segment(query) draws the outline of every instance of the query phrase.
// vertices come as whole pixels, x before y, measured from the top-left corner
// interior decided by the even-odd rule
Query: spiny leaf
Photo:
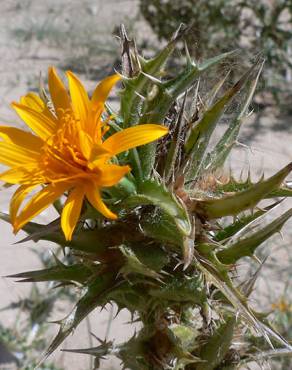
[[[292,195],[292,190],[291,186],[288,186],[288,184],[284,184],[278,189],[276,189],[274,190],[266,196],[266,198],[281,197],[291,197]]]
[[[201,259],[197,261],[196,266],[203,272],[207,280],[216,286],[220,291],[234,307],[244,318],[247,323],[252,327],[253,327],[255,331],[263,336],[269,345],[273,348],[271,338],[278,343],[284,346],[289,349],[292,347],[277,333],[271,328],[259,320],[250,309],[247,304],[246,301],[242,300],[240,292],[232,285],[222,280],[217,272],[213,267],[209,266],[208,261],[205,261],[199,257]]]
[[[147,180],[140,184],[139,183],[138,194],[129,197],[124,200],[121,204],[122,207],[135,207],[145,205],[154,205],[160,207],[164,211],[170,216],[172,217],[175,223],[179,229],[184,235],[188,236],[191,231],[191,226],[189,218],[186,210],[184,207],[169,190],[165,188],[163,184],[158,183],[157,181],[151,180]]]
[[[153,79],[160,74],[161,69],[166,61],[175,49],[176,42],[182,37],[184,31],[178,30],[172,39],[158,55],[147,62],[140,57],[141,71],[136,77],[130,78],[123,78],[124,88],[120,94],[121,98],[121,112],[123,120],[123,126],[128,127],[137,124],[140,120],[141,112],[144,108],[146,97],[151,87],[153,87]],[[147,178],[152,168],[154,161],[154,152],[155,144],[146,147],[152,148],[150,155],[139,155],[139,151],[136,149],[131,150],[130,154],[133,173],[140,179]],[[164,119],[150,121],[153,123],[161,123]]]
[[[228,247],[236,243],[241,239],[246,236],[251,235],[251,233],[255,232],[260,229],[265,225],[265,220],[268,220],[268,215],[273,214],[274,210],[282,203],[282,199],[273,205],[269,207],[269,209],[259,217],[244,226],[228,239],[224,246]]]
[[[158,272],[162,270],[169,261],[169,256],[167,252],[161,248],[162,247],[158,244],[153,243],[149,244],[145,243],[142,249],[140,243],[131,243],[131,248],[134,252],[137,257],[144,265],[153,270]]]
[[[107,296],[110,301],[114,301],[118,306],[119,310],[126,309],[133,313],[137,311],[142,312],[147,312],[151,303],[148,296],[145,284],[133,284],[132,279],[131,282],[123,281],[117,288],[112,290]]]
[[[232,50],[234,51],[227,52],[208,59],[206,60],[202,63],[198,67],[200,71],[205,71],[209,69],[211,67],[220,63],[225,59],[231,56],[234,56],[237,52],[238,54],[238,50]]]
[[[178,227],[175,222],[172,216],[167,213],[159,208],[154,209],[152,207],[148,210],[146,209],[143,213],[140,221],[140,225],[143,232],[146,236],[155,239],[160,242],[169,244],[171,248],[171,246],[176,246],[181,247],[183,245],[184,235]],[[173,248],[177,250],[177,247]]]
[[[204,361],[204,362],[199,363],[196,367],[197,370],[212,370],[219,366],[223,360],[225,356],[231,345],[236,324],[236,316],[226,318],[226,321],[217,328],[214,331],[213,335],[207,339],[207,343],[201,348],[199,355],[200,359]]]
[[[162,301],[165,300],[171,302],[192,302],[196,304],[202,305],[206,300],[206,293],[203,287],[203,279],[201,274],[183,279],[181,279],[178,277],[166,277],[163,286],[158,288],[154,288],[150,289],[149,294],[151,296],[157,298]]]
[[[65,239],[62,233],[55,231],[60,229],[59,223],[59,219],[47,225],[43,225],[33,222],[29,222],[21,229],[26,232],[29,236],[16,243],[24,242],[32,240],[36,242],[39,240],[46,240],[51,241],[58,244],[62,246],[66,244]],[[7,213],[0,212],[0,218],[10,224],[10,217]]]
[[[57,244],[64,247],[67,246],[75,250],[94,254],[98,259],[99,257],[103,258],[108,254],[109,257],[114,257],[116,254],[116,250],[110,249],[110,247],[117,246],[126,241],[133,242],[141,240],[144,236],[134,227],[131,226],[123,221],[97,228],[93,230],[85,229],[81,229],[75,232],[71,241],[70,242],[66,241],[62,232],[59,226],[54,225],[54,230],[58,229],[60,231],[54,231],[47,226],[33,222],[29,222],[21,229],[30,235],[29,236],[16,243],[26,242],[32,240],[36,242],[39,240],[46,240]],[[9,223],[10,223],[9,215],[0,212],[0,219],[4,220]]]
[[[0,219],[10,224],[10,216],[7,214],[3,212],[0,212]]]
[[[61,265],[63,266],[58,265],[45,269],[25,272],[6,276],[10,278],[23,279],[19,282],[31,282],[54,281],[73,281],[81,283],[85,283],[93,274],[93,270],[97,269],[96,266],[92,266],[92,269],[83,264],[69,265],[71,266]]]
[[[140,64],[139,57],[136,46],[135,40],[130,40],[127,35],[125,27],[122,23],[120,26],[120,36],[122,47],[121,55],[122,63],[122,72],[124,76],[128,77],[132,77],[137,75],[140,71]]]
[[[160,280],[161,276],[161,275],[155,271],[143,264],[139,259],[131,248],[127,246],[120,246],[119,250],[120,249],[125,258],[125,262],[121,269],[120,268],[120,273],[124,275],[133,274],[139,274],[148,277],[149,277]]]
[[[264,63],[262,63],[259,69],[258,73],[256,77],[252,82],[246,99],[240,112],[237,116],[231,123],[211,153],[209,153],[204,161],[203,165],[204,171],[214,171],[218,168],[223,166],[237,139],[241,125],[244,119],[248,114],[248,109],[253,97]]]
[[[104,356],[109,355],[111,352],[113,348],[113,342],[111,341],[107,342],[105,341],[101,341],[99,338],[100,345],[95,347],[80,349],[61,349],[62,352],[67,352],[74,353],[85,354],[97,357],[99,359],[104,359]]]
[[[183,256],[184,268],[185,269],[188,267],[192,260],[194,247],[194,243],[193,238],[185,235],[178,227],[175,222],[174,218],[159,208],[153,209],[143,211],[140,221],[140,226],[144,234],[150,238],[156,239],[156,240],[165,244],[166,248],[172,249],[178,252],[178,246]]]
[[[247,190],[223,197],[219,199],[211,199],[194,201],[194,210],[205,218],[209,219],[222,217],[230,215],[235,215],[249,208],[253,208],[261,200],[268,194],[279,186],[292,169],[292,163],[290,163],[273,176],[266,180],[260,182],[249,187]]]
[[[232,175],[226,183],[222,183],[218,182],[216,190],[218,193],[223,194],[226,192],[236,192],[246,190],[253,184],[250,177],[249,173],[248,176],[245,181],[244,179],[243,181],[235,179]],[[264,197],[263,199],[267,199],[279,197],[291,197],[292,195],[292,189],[290,185],[290,182],[285,182],[277,189],[273,190]]]
[[[237,242],[218,252],[217,251],[217,256],[220,261],[225,264],[232,264],[241,258],[248,256],[252,256],[257,247],[260,245],[270,237],[276,233],[280,231],[284,224],[292,215],[292,208],[282,215],[274,220],[251,235],[241,239]]]
[[[228,71],[228,73],[215,84],[214,87],[212,87],[210,92],[204,102],[204,105],[208,108],[212,106],[215,99],[218,93],[224,84],[228,77],[230,73],[230,71]]]
[[[146,100],[143,109],[143,114],[139,121],[140,123],[155,122],[161,122],[164,118],[171,105],[177,97],[186,92],[189,87],[194,83],[200,74],[232,55],[235,52],[227,52],[229,53],[224,53],[214,58],[212,58],[199,65],[194,62],[191,62],[186,65],[183,71],[179,73],[176,77],[170,80],[156,84],[156,90],[151,95],[148,100]]]
[[[171,106],[178,96],[186,92],[194,83],[201,73],[205,71],[209,68],[219,63],[226,58],[235,52],[228,52],[211,59],[200,65],[198,65],[194,62],[189,61],[183,71],[174,78],[172,79],[155,85],[150,94],[148,94],[143,106],[141,118],[139,119],[139,123],[151,123],[155,122],[162,123]],[[155,153],[156,144],[152,143],[138,148],[140,158],[143,158],[142,165],[142,171],[146,180],[149,177],[154,165]]]
[[[251,362],[265,360],[276,357],[280,357],[283,358],[285,357],[292,358],[292,347],[291,349],[285,348],[277,348],[272,350],[266,351],[262,351],[252,355],[250,359],[250,361],[243,361],[242,364],[249,362]]]
[[[261,216],[271,210],[275,208],[281,201],[277,201],[271,205],[247,215],[243,215],[236,220],[236,221],[229,225],[224,227],[224,228],[215,234],[214,240],[219,242],[231,237],[239,231],[243,229],[244,227],[260,217]]]
[[[253,291],[255,284],[264,265],[267,259],[266,257],[264,260],[253,274],[248,280],[243,282],[239,287],[241,292],[247,297],[249,297]]]
[[[162,68],[175,49],[177,42],[181,40],[188,30],[187,28],[180,25],[173,35],[170,41],[154,58],[144,62],[144,70],[147,74],[154,75],[158,72],[160,72]]]
[[[206,110],[200,120],[191,130],[185,144],[185,150],[190,159],[188,167],[189,168],[187,176],[187,180],[191,180],[196,178],[201,170],[203,163],[203,158],[212,134],[219,120],[228,106],[236,95],[242,88],[246,84],[254,70],[255,65],[250,68],[238,82],[232,87],[212,106]]]
[[[103,306],[105,302],[106,295],[111,288],[113,288],[116,275],[116,272],[112,271],[106,271],[91,282],[86,291],[83,297],[81,298],[72,311],[68,316],[59,322],[60,328],[58,333],[44,354],[39,364],[43,362],[64,340],[78,325],[90,312],[98,306]]]
[[[143,103],[143,97],[152,84],[151,80],[146,76],[158,76],[163,66],[174,50],[177,42],[183,35],[184,31],[180,30],[174,36],[171,40],[154,58],[147,61],[140,57],[141,69],[145,74],[141,73],[137,76],[132,78],[125,78],[124,81],[125,88],[121,93],[121,112],[123,116],[123,125],[126,127],[136,124],[139,118],[139,114]],[[159,121],[152,121],[155,122]]]
[[[179,343],[180,347],[185,351],[192,351],[194,350],[196,346],[196,342],[197,338],[200,334],[199,330],[193,327],[194,326],[189,326],[181,324],[172,324],[169,328],[169,329],[174,335]]]
[[[181,106],[180,111],[175,124],[175,128],[168,152],[165,162],[164,171],[163,176],[166,183],[168,183],[170,179],[173,174],[174,169],[176,160],[177,160],[177,156],[181,143],[181,134],[183,126],[183,115],[185,108],[187,93],[186,95],[185,93],[183,102]]]
[[[184,237],[183,242],[182,248],[183,262],[184,264],[183,269],[186,270],[189,266],[193,260],[194,254],[194,241],[193,237]]]
[[[225,193],[229,193],[242,191],[246,190],[252,185],[256,183],[257,182],[253,183],[251,179],[250,169],[245,179],[242,179],[238,180],[232,175],[230,175],[227,181],[222,182],[218,181],[216,190],[221,196]],[[259,180],[258,182],[262,181],[263,179],[263,175]]]

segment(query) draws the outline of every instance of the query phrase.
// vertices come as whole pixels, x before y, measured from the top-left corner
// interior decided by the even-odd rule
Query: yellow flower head
[[[49,68],[49,90],[53,107],[48,107],[38,95],[30,93],[21,98],[20,103],[12,103],[13,108],[35,134],[15,128],[6,126],[0,126],[0,136],[3,140],[0,144],[0,161],[11,168],[0,175],[0,180],[12,184],[21,184],[13,195],[10,205],[10,212],[11,220],[15,233],[19,230],[28,222],[55,201],[67,191],[69,192],[61,216],[61,226],[67,240],[71,240],[72,234],[80,216],[81,208],[85,197],[104,216],[114,220],[117,216],[111,212],[101,198],[101,188],[115,185],[130,171],[130,167],[111,163],[111,158],[130,149],[153,141],[166,134],[168,129],[163,126],[154,124],[147,124],[131,127],[118,132],[104,139],[104,134],[108,131],[107,121],[102,119],[105,101],[113,85],[119,80],[119,76],[115,75],[105,78],[96,88],[90,100],[81,82],[73,73],[67,72],[70,96],[54,68]],[[43,184],[42,189],[32,196],[20,211],[21,205],[27,195]]]

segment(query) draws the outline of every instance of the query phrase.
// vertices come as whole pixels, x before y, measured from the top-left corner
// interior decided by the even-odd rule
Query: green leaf
[[[102,274],[101,274],[93,281],[88,286],[85,293],[68,316],[59,322],[60,328],[58,333],[44,354],[39,364],[43,362],[64,340],[79,324],[92,310],[99,306],[103,306],[105,302],[105,297],[109,290],[113,288],[114,284],[115,284],[116,272],[112,271],[106,271]]]
[[[166,46],[153,58],[148,61],[140,57],[140,60],[142,72],[140,72],[138,76],[131,78],[124,78],[124,89],[120,92],[121,100],[121,113],[123,116],[123,123],[124,127],[128,127],[137,124],[138,120],[139,120],[141,107],[143,103],[143,98],[147,93],[149,89],[154,84],[148,76],[158,77],[164,65],[175,49],[177,41],[181,39],[184,33],[183,29],[178,31]],[[152,123],[158,122],[160,121],[154,121]]]
[[[199,65],[199,67],[198,67],[201,72],[204,71],[208,70],[211,67],[220,63],[225,59],[231,56],[234,56],[234,54],[238,53],[238,50],[232,50],[234,51],[227,52],[208,59]]]
[[[212,370],[219,366],[223,360],[231,345],[232,340],[236,323],[236,316],[228,317],[225,322],[215,329],[212,336],[207,339],[207,343],[201,348],[199,355],[200,359],[205,362],[198,363],[195,369],[200,370]]]
[[[142,114],[139,123],[161,123],[165,120],[166,115],[174,101],[178,98],[178,96],[186,92],[198,78],[200,74],[207,70],[211,67],[219,63],[235,52],[229,52],[210,59],[199,65],[194,62],[189,61],[183,71],[174,78],[164,82],[157,81],[154,87],[146,97],[145,101],[143,104]],[[151,172],[153,168],[155,157],[155,151],[156,145],[153,143],[138,148],[139,156],[143,159],[142,166],[142,171],[145,179],[149,178]]]
[[[211,89],[209,93],[207,93],[207,96],[205,100],[204,105],[208,108],[212,106],[214,101],[217,96],[218,93],[226,81],[230,73],[230,71],[228,71],[228,73],[215,84]]]
[[[169,43],[151,60],[147,61],[140,57],[141,68],[141,72],[136,76],[132,78],[123,77],[124,89],[120,92],[121,100],[121,110],[124,128],[135,125],[139,122],[142,110],[147,96],[150,90],[153,86],[153,81],[161,72],[163,66],[174,50],[177,42],[185,32],[179,29]],[[153,143],[150,156],[139,156],[139,151],[136,149],[131,150],[130,153],[131,163],[133,172],[138,179],[147,178],[149,173],[152,169],[155,147]],[[151,123],[161,123],[164,119],[151,121]],[[145,169],[149,169],[147,174]]]
[[[181,135],[183,127],[183,121],[184,117],[183,116],[185,108],[187,93],[186,95],[185,93],[183,102],[181,106],[179,114],[175,123],[175,126],[172,139],[168,151],[165,162],[163,176],[165,182],[168,183],[170,180],[174,172],[176,160],[177,160],[177,156],[181,145]]]
[[[173,334],[177,339],[183,351],[192,351],[195,349],[196,345],[196,341],[198,337],[200,334],[199,330],[192,326],[188,326],[180,324],[172,324],[169,328]]]
[[[75,232],[71,241],[69,242],[65,240],[63,233],[60,229],[59,218],[48,225],[44,225],[33,222],[28,223],[21,229],[30,235],[29,236],[16,243],[26,242],[32,240],[36,242],[40,240],[46,240],[57,244],[63,247],[67,246],[75,250],[93,254],[97,259],[102,261],[106,259],[111,260],[116,258],[119,253],[116,249],[110,248],[112,247],[122,245],[125,241],[130,242],[134,242],[143,239],[143,235],[136,227],[125,222],[124,223],[122,217],[120,220],[114,223],[91,230],[82,228]],[[0,219],[10,223],[9,215],[0,212]]]
[[[236,84],[232,87],[213,105],[204,112],[203,115],[199,121],[191,130],[185,144],[185,149],[186,153],[190,159],[188,167],[188,171],[186,179],[189,180],[195,179],[199,174],[203,165],[203,158],[213,132],[219,120],[228,106],[236,95],[243,87],[246,84],[254,70],[255,65],[250,68]]]
[[[146,288],[142,284],[137,286],[132,283],[125,281],[120,284],[117,288],[112,290],[107,296],[109,301],[114,301],[117,305],[119,310],[126,308],[132,313],[137,312],[137,310],[141,312],[146,312],[149,308],[150,300],[149,302],[149,297],[146,293]]]
[[[100,343],[100,345],[95,347],[88,348],[74,349],[61,349],[62,352],[65,352],[83,354],[90,355],[95,357],[98,359],[104,359],[104,356],[110,355],[113,349],[113,342],[109,341],[110,342],[100,340],[101,339],[97,338],[98,339]]]
[[[60,263],[60,264],[51,267],[46,269],[24,272],[7,276],[10,278],[23,279],[18,282],[32,282],[55,281],[70,282],[72,281],[84,284],[94,273],[94,269],[97,270],[97,266],[92,265],[90,268],[83,264],[76,264],[68,266]]]
[[[131,207],[136,207],[144,205],[154,205],[161,208],[164,211],[171,217],[172,217],[174,222],[183,235],[188,236],[191,232],[191,226],[189,218],[186,210],[182,204],[177,200],[174,194],[162,184],[157,181],[151,180],[147,180],[139,184],[138,190],[138,194],[131,196],[127,198],[122,202],[121,201],[120,207],[124,208]]]
[[[174,220],[170,215],[158,208],[154,209],[149,209],[149,211],[143,212],[140,221],[140,225],[142,230],[144,234],[150,238],[156,239],[157,241],[162,242],[165,247],[177,251],[179,246],[181,252],[183,256],[184,266],[184,270],[188,267],[192,260],[194,247],[194,242],[192,238],[187,236],[179,229]]]
[[[142,249],[140,243],[133,244],[135,243],[131,243],[131,248],[137,257],[141,262],[141,263],[145,265],[149,268],[153,270],[158,272],[162,270],[169,262],[169,256],[167,252],[163,250],[159,244],[149,243],[150,244],[145,243]]]
[[[194,211],[200,214],[207,219],[218,218],[230,215],[235,215],[249,208],[255,207],[258,202],[263,199],[276,188],[278,188],[285,178],[292,170],[292,163],[290,163],[270,178],[250,186],[247,190],[230,195],[217,199],[198,200],[194,201]]]
[[[243,361],[240,363],[243,365],[249,362],[259,361],[268,360],[272,358],[292,358],[292,348],[278,348],[271,350],[267,351],[263,351],[253,354],[250,358],[250,359]]]
[[[246,99],[241,110],[235,119],[231,123],[211,153],[209,153],[204,161],[203,165],[204,171],[208,171],[210,172],[214,171],[218,168],[223,167],[225,161],[232,149],[237,140],[241,125],[246,117],[248,116],[248,109],[253,97],[264,63],[262,63],[259,69],[258,73],[256,77],[252,82]]]
[[[230,245],[230,244],[224,249],[216,253],[217,256],[220,261],[225,264],[232,264],[241,258],[248,256],[252,256],[256,248],[273,235],[277,232],[279,232],[285,223],[292,215],[292,208],[282,215],[250,235],[244,238],[241,238],[236,242]],[[244,230],[248,233],[248,227]]]
[[[125,258],[125,262],[121,269],[120,268],[120,273],[124,275],[133,274],[137,274],[153,278],[159,280],[161,277],[161,275],[141,262],[133,250],[128,246],[119,246],[119,248]]]
[[[219,242],[231,237],[246,226],[264,214],[276,207],[281,201],[280,201],[273,203],[273,204],[262,209],[260,209],[247,215],[243,215],[236,220],[236,221],[229,225],[224,227],[223,229],[216,233],[216,234],[214,238],[215,241]]]
[[[198,275],[191,277],[186,278],[179,277],[169,277],[165,279],[163,286],[157,288],[153,288],[149,290],[149,295],[163,301],[163,300],[171,302],[190,303],[190,302],[201,305],[206,301],[206,293],[203,287],[203,280],[202,275],[198,274]]]
[[[272,344],[271,339],[285,347],[291,349],[291,347],[288,342],[283,339],[280,335],[267,325],[259,320],[254,314],[252,310],[248,306],[246,300],[242,296],[238,289],[233,286],[229,281],[224,281],[221,277],[216,268],[209,266],[209,262],[199,257],[196,264],[197,268],[201,270],[204,274],[207,280],[219,289],[219,290],[234,307],[244,318],[247,323],[258,333],[263,336],[268,344],[273,348]]]
[[[266,198],[281,197],[291,197],[292,195],[292,188],[286,184],[284,184],[279,188],[274,190],[267,195]]]
[[[232,342],[234,331],[236,324],[236,316],[226,318],[226,321],[217,328],[214,331],[213,335],[207,339],[207,343],[201,348],[199,355],[200,359],[205,362],[198,363],[196,367],[197,370],[212,370],[216,368],[222,362],[230,347]]]
[[[151,209],[143,211],[140,223],[143,233],[148,237],[156,239],[158,241],[172,245],[181,247],[183,243],[183,239],[184,235],[178,227],[174,221],[173,217],[159,208],[153,209],[151,206]]]

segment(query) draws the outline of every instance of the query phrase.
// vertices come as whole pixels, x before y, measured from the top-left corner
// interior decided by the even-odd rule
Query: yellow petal
[[[114,185],[118,183],[126,174],[130,172],[131,168],[128,166],[120,166],[112,164],[106,164],[101,167],[101,174],[99,179],[98,180],[98,184],[102,187],[109,187]]]
[[[80,119],[81,123],[83,123],[83,127],[86,122],[88,115],[90,107],[90,102],[86,91],[84,87],[80,81],[72,72],[68,71],[67,74],[69,85],[71,100],[72,100],[73,110],[77,118]]]
[[[139,125],[125,129],[114,134],[104,141],[103,147],[110,151],[114,155],[116,155],[127,150],[152,142],[165,135],[168,133],[168,129],[164,126],[155,124],[142,124],[144,125]]]
[[[89,160],[87,165],[89,169],[93,170],[98,168],[111,158],[112,155],[110,151],[106,150],[102,145],[100,145],[97,144],[92,147]]]
[[[16,103],[12,103],[12,106],[23,121],[42,139],[45,140],[53,134],[56,130],[56,123],[45,115],[34,110],[24,105]]]
[[[40,113],[44,114],[49,118],[53,120],[55,120],[56,119],[44,102],[37,94],[31,92],[21,97],[20,102],[21,104],[26,106]]]
[[[34,135],[29,132],[24,131],[14,127],[6,126],[0,126],[0,137],[4,139],[5,142],[14,144],[33,151],[39,152],[44,143],[44,141],[38,137]]]
[[[42,176],[40,174],[38,177],[38,170],[39,170],[37,162],[33,163],[25,164],[25,166],[18,167],[14,167],[0,174],[0,180],[6,183],[13,184],[39,184],[43,182],[44,180]]]
[[[57,184],[50,184],[43,189],[31,198],[20,213],[19,216],[17,216],[13,225],[14,227],[14,232],[18,232],[24,225],[40,213],[49,206],[63,194],[70,187],[68,183],[59,183]]]
[[[48,81],[49,89],[52,101],[55,108],[56,113],[58,117],[62,116],[62,112],[65,110],[71,110],[71,105],[69,96],[65,87],[63,83],[57,74],[55,68],[51,67],[49,70],[48,77]]]
[[[41,154],[31,150],[29,150],[20,146],[4,142],[0,142],[0,163],[1,163],[5,165],[13,167],[13,166],[26,165],[30,163],[35,162],[39,159],[40,155]]]
[[[37,185],[22,185],[16,190],[11,199],[10,204],[10,215],[11,223],[14,224],[19,209],[22,203],[25,198],[36,186]]]
[[[86,186],[86,196],[91,205],[103,215],[107,218],[111,219],[115,219],[118,217],[112,212],[111,212],[102,200],[100,193],[100,190],[93,184]]]
[[[85,159],[86,158],[88,160],[90,158],[92,149],[93,147],[93,143],[92,139],[87,133],[82,130],[80,130],[79,133],[79,145],[82,153]]]
[[[61,226],[65,236],[66,240],[69,241],[72,239],[72,235],[80,216],[81,209],[84,197],[84,189],[77,187],[71,191],[67,199],[62,212],[61,219]]]
[[[121,78],[119,75],[115,74],[108,77],[102,80],[97,86],[94,92],[93,93],[91,100],[94,105],[95,106],[101,104],[103,104],[106,100],[112,88]]]

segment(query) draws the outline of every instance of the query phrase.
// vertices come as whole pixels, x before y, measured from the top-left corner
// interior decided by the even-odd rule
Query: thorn
[[[142,99],[144,102],[146,99],[146,97],[145,97],[136,91],[134,91],[135,95],[136,95]]]
[[[186,57],[187,66],[188,65],[193,64],[192,58],[191,58],[187,43],[186,42],[185,40],[184,42],[184,46]]]
[[[55,253],[51,250],[50,252],[55,261],[57,265],[63,268],[66,267],[64,268],[68,267],[59,259],[58,258]]]
[[[278,232],[282,240],[283,242],[284,240],[284,236],[282,232],[282,230],[279,230]]]
[[[255,255],[252,255],[251,257],[254,261],[260,265],[262,265],[262,261]]]
[[[97,337],[94,333],[90,332],[90,333],[100,344],[104,344],[106,342]]]
[[[163,84],[159,79],[146,73],[142,71],[141,72],[142,76],[143,75],[151,81],[156,85],[158,86],[162,86]]]

